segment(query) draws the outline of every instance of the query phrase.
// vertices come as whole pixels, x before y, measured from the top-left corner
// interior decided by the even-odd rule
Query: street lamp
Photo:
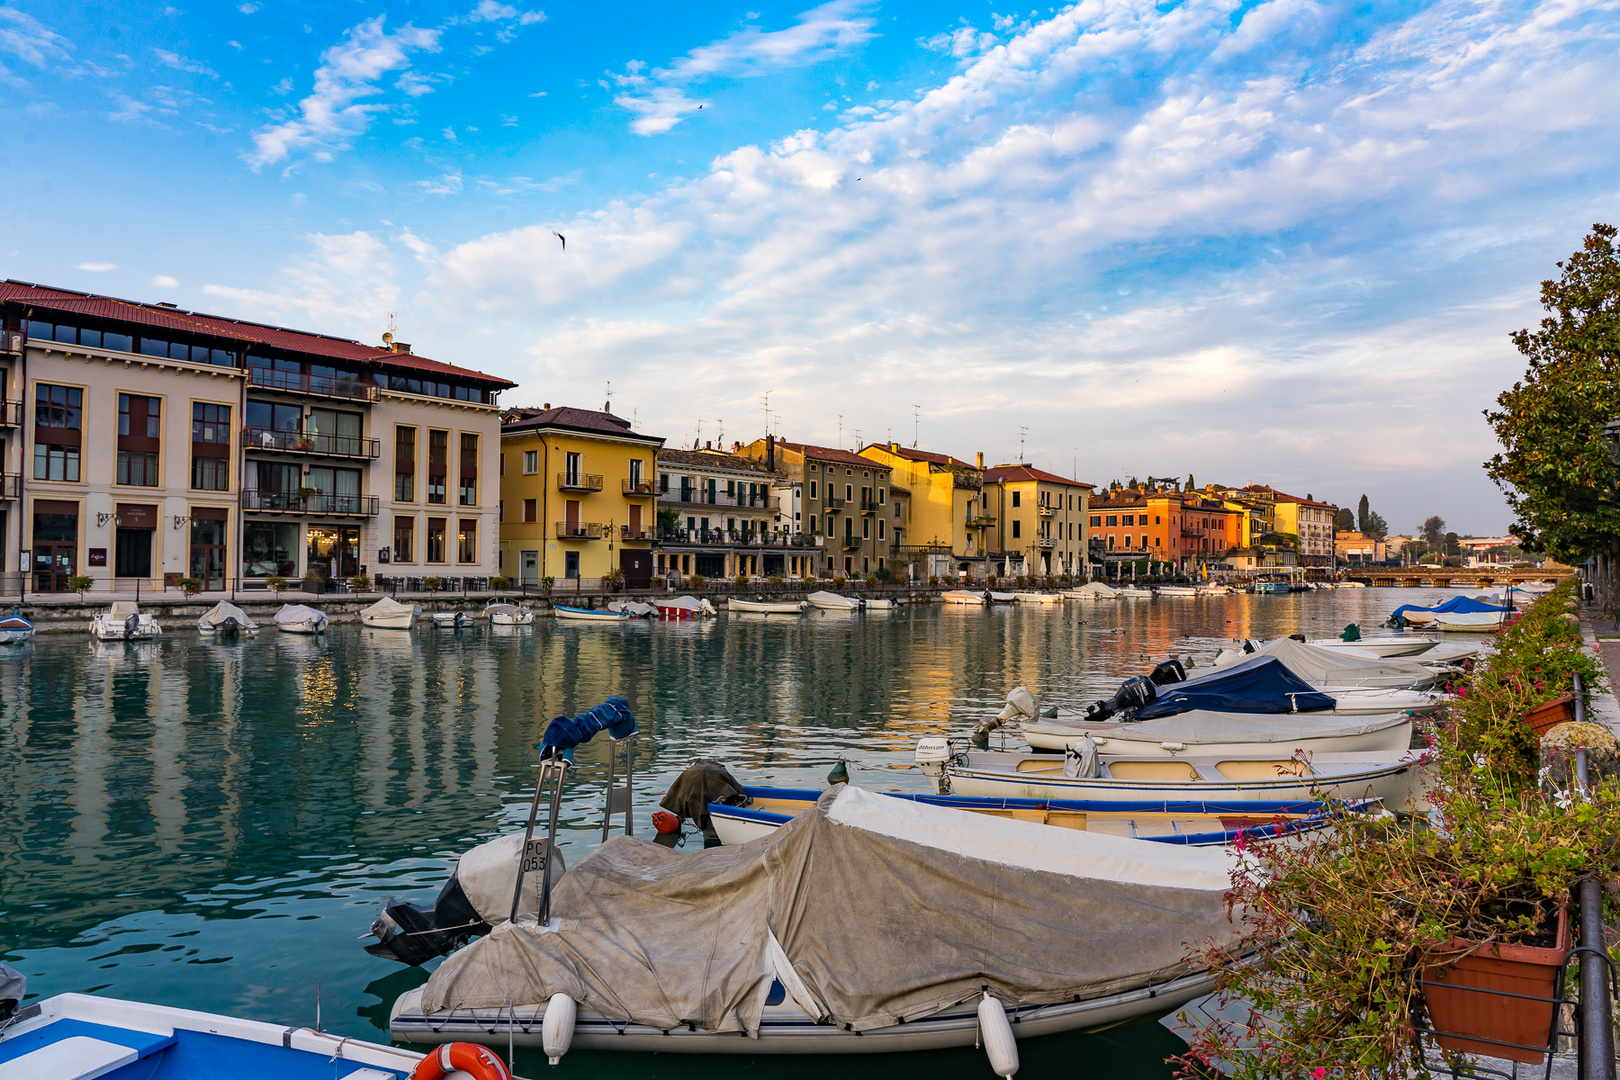
[[[1609,447],[1609,456],[1615,464],[1620,465],[1620,417],[1608,422],[1603,429],[1603,436]]]

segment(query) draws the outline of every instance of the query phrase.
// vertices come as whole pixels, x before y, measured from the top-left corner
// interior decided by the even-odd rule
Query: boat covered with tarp
[[[1065,598],[1098,600],[1117,599],[1119,595],[1117,591],[1103,583],[1094,581],[1078,587],[1064,590],[1062,594]]]
[[[368,627],[388,629],[409,629],[421,613],[421,605],[400,603],[390,597],[382,597],[376,602],[361,610],[359,614],[363,624]]]
[[[1390,621],[1397,624],[1402,622],[1418,625],[1431,624],[1439,615],[1459,615],[1489,613],[1504,614],[1512,610],[1511,605],[1505,606],[1491,604],[1482,599],[1466,596],[1456,596],[1436,606],[1423,606],[1415,604],[1406,604],[1396,608],[1390,616]]]
[[[1243,650],[1225,650],[1216,659],[1216,666],[1226,668],[1246,662],[1253,654],[1278,657],[1295,676],[1317,689],[1331,694],[1339,690],[1368,688],[1391,689],[1423,689],[1435,684],[1440,674],[1426,665],[1398,658],[1357,657],[1316,647],[1291,638],[1280,638],[1261,644],[1246,642]]]
[[[226,636],[243,635],[251,636],[258,633],[259,627],[244,610],[229,602],[221,601],[213,606],[198,619],[198,629],[201,634]]]
[[[1136,719],[1145,720],[1196,710],[1245,713],[1290,713],[1333,709],[1335,700],[1300,678],[1280,659],[1274,656],[1255,656],[1242,662],[1179,682],[1159,686],[1154,700],[1136,710]]]
[[[325,631],[330,623],[324,612],[304,605],[296,604],[285,604],[276,613],[273,618],[278,630],[285,632],[303,634],[317,634]]]
[[[1213,987],[1211,974],[1189,961],[1185,942],[1231,944],[1238,926],[1226,916],[1232,855],[1225,849],[1175,846],[980,815],[893,798],[841,784],[765,839],[741,846],[679,851],[626,835],[612,839],[573,866],[552,887],[549,923],[508,922],[443,961],[424,986],[406,992],[391,1009],[390,1032],[398,1042],[543,1043],[554,1060],[568,1048],[715,1053],[873,1053],[975,1045],[983,1030],[991,1053],[1017,1053],[1013,1039],[1069,1030],[1094,1030],[1167,1014]]]

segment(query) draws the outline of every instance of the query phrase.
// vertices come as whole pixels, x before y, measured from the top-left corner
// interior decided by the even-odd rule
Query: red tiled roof
[[[999,465],[986,470],[984,477],[986,483],[993,483],[1009,481],[1018,482],[1037,481],[1093,489],[1096,485],[1066,478],[1026,465]]]
[[[870,444],[862,450],[875,448],[905,459],[956,468],[969,469],[976,469],[977,467],[955,458],[950,455],[923,451],[913,448],[891,446],[890,444]]]
[[[849,451],[806,444],[800,444],[778,439],[775,446],[819,460],[834,461],[848,465],[857,465],[869,468],[875,468],[887,471],[889,467]]]
[[[521,408],[508,411],[506,416],[514,418],[503,422],[502,431],[507,432],[546,428],[559,428],[604,434],[662,444],[664,438],[633,432],[629,421],[607,412],[566,407],[557,407],[548,409]]]
[[[661,464],[683,465],[698,469],[706,468],[725,469],[772,475],[762,462],[739,455],[702,451],[687,450],[666,447],[657,451],[657,461]]]
[[[8,279],[0,282],[0,301],[47,312],[63,312],[157,329],[203,335],[358,364],[478,381],[494,387],[510,388],[518,385],[508,379],[440,362],[409,353],[399,353],[351,340],[104,296],[42,286]]]

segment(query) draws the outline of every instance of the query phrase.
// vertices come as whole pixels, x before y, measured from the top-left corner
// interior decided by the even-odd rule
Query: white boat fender
[[[543,1048],[551,1065],[557,1065],[570,1048],[575,1026],[577,1012],[574,1000],[565,993],[556,993],[549,998],[543,1017]]]
[[[1183,742],[1164,741],[1160,743],[1161,748],[1173,754],[1178,753],[1187,749],[1187,744]]]
[[[1020,1066],[1018,1050],[1011,1026],[1000,1002],[986,993],[979,1004],[977,1011],[979,1034],[995,1075],[1008,1080],[1016,1074]]]

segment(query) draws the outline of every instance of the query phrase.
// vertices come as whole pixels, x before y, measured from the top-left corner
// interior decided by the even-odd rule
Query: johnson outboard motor
[[[130,614],[125,621],[123,631],[124,640],[128,641],[132,638],[139,628],[140,619],[138,614]]]
[[[473,937],[487,934],[491,927],[481,919],[466,897],[456,872],[452,872],[433,904],[426,906],[389,899],[371,927],[371,933],[379,940],[364,947],[369,954],[415,966],[450,953]]]
[[[220,626],[219,630],[224,636],[235,637],[239,630],[239,625],[234,616],[228,616]]]
[[[1158,664],[1150,673],[1148,677],[1155,686],[1163,686],[1173,683],[1185,681],[1187,677],[1184,665],[1179,659],[1171,658]]]
[[[1104,720],[1124,711],[1137,709],[1154,701],[1157,695],[1157,689],[1153,681],[1147,676],[1138,676],[1125,680],[1112,699],[1097,702],[1088,707],[1086,719],[1093,721]]]

